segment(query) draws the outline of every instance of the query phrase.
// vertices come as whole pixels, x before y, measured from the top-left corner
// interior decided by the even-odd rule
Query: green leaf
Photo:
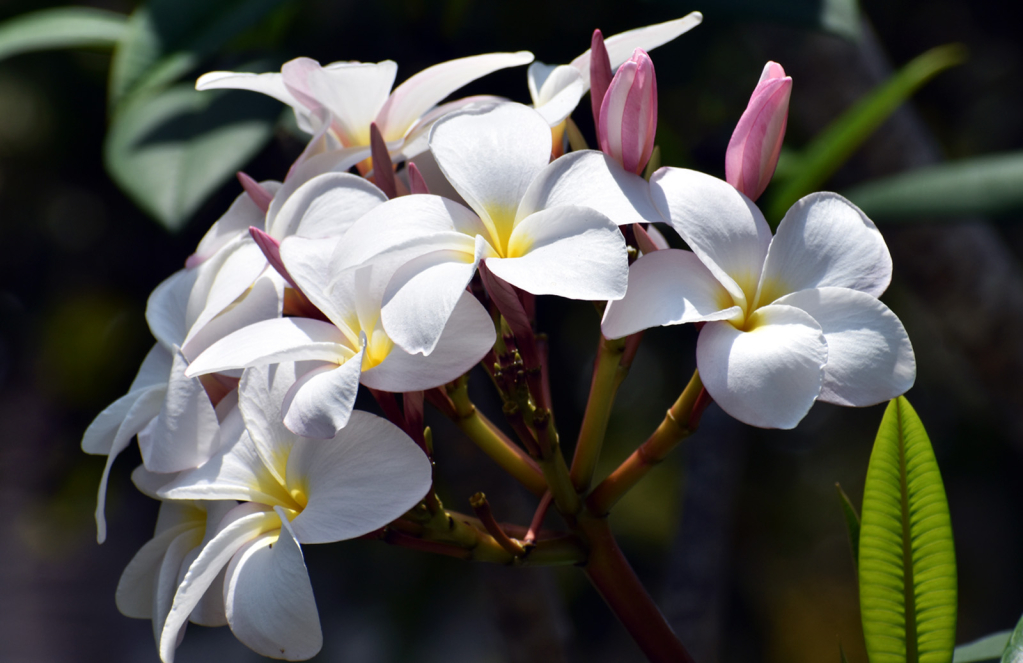
[[[867,652],[871,663],[949,663],[953,656],[957,609],[957,580],[954,548],[948,506],[938,466],[924,426],[907,400],[901,396],[889,404],[878,432],[869,463],[864,493],[859,551],[859,579],[861,614]]]
[[[34,12],[15,17],[0,24],[0,60],[26,52],[64,48],[93,47],[112,47],[126,31],[127,19],[126,15],[104,10],[80,7],[61,7]]]
[[[767,208],[769,221],[775,226],[794,202],[819,188],[899,106],[928,81],[942,71],[965,61],[966,53],[964,46],[954,44],[934,48],[922,54],[907,64],[887,81],[872,91],[823,130],[803,152],[788,179],[778,182],[778,187],[772,194]]]
[[[987,156],[921,168],[856,187],[844,194],[872,218],[894,221],[907,221],[930,217],[959,217],[971,215],[994,214],[1023,209],[1023,151],[1006,154]]]
[[[1001,663],[1023,663],[1023,618],[1021,618],[1012,632],[1008,643],[1002,655]]]
[[[966,644],[956,647],[954,652],[953,663],[979,663],[991,661],[999,661],[1009,641],[1012,631],[1001,631],[987,636]]]
[[[198,66],[202,60],[215,52],[227,42],[254,25],[286,0],[233,0],[226,2],[211,2],[207,0],[152,0],[138,8],[130,17],[129,26],[115,51],[111,71],[109,96],[112,108],[129,92],[159,87],[174,82]]]
[[[717,15],[729,14],[746,21],[768,21],[777,22],[826,31],[854,40],[859,39],[861,32],[860,9],[858,0],[705,0],[699,7],[702,12],[712,19]]]
[[[840,662],[841,663],[849,663],[848,659],[844,650],[844,647],[839,642]]]
[[[271,98],[230,91],[197,92],[187,83],[169,89],[134,95],[128,99],[115,117],[105,142],[105,163],[110,174],[138,205],[172,231],[177,231],[206,198],[263,148],[271,136],[276,119],[281,113],[280,104]]]
[[[854,565],[858,565],[858,551],[861,525],[860,518],[855,508],[847,495],[837,481],[835,485],[845,518]]]

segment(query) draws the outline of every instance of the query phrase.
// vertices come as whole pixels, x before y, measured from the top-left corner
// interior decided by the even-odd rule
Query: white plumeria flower
[[[395,251],[406,254],[409,262],[396,271],[383,298],[382,327],[396,344],[408,352],[431,354],[481,260],[497,276],[526,292],[589,300],[617,299],[624,295],[627,278],[627,257],[623,237],[613,222],[594,208],[551,202],[550,190],[571,189],[571,183],[559,182],[558,176],[570,176],[558,161],[548,165],[552,137],[545,121],[535,111],[519,104],[506,103],[479,110],[455,112],[434,124],[429,146],[445,176],[472,209],[434,195],[412,195],[388,201],[359,220],[338,246],[336,261],[345,266],[378,260]]]
[[[396,346],[382,326],[380,312],[385,287],[405,257],[395,254],[386,260],[341,271],[332,257],[339,242],[291,237],[281,244],[281,256],[285,267],[305,295],[330,321],[302,318],[266,320],[235,332],[212,346],[191,364],[186,374],[193,375],[286,361],[316,362],[313,368],[300,376],[277,409],[289,430],[307,437],[324,439],[334,437],[348,422],[360,382],[370,388],[391,392],[415,391],[436,387],[455,379],[475,365],[493,345],[497,336],[491,319],[484,308],[463,287],[434,352],[429,357],[409,353]]]
[[[239,408],[224,422],[237,433],[223,450],[202,467],[182,474],[158,492],[170,499],[239,500],[246,502],[228,513],[181,579],[161,632],[159,645],[162,661],[172,663],[181,628],[212,584],[224,572],[223,597],[226,620],[239,640],[262,655],[289,660],[303,660],[317,654],[323,641],[316,606],[300,544],[335,542],[361,536],[398,518],[422,499],[431,486],[431,464],[421,449],[398,426],[366,412],[353,412],[348,426],[329,442],[300,438],[283,427],[275,413],[296,376],[293,363],[248,369],[241,379]]]
[[[219,418],[202,383],[184,375],[189,360],[222,336],[256,321],[277,317],[281,309],[282,290],[279,279],[258,278],[244,296],[214,304],[210,298],[218,273],[235,258],[241,245],[236,243],[219,250],[215,257],[194,268],[179,271],[160,284],[149,297],[146,313],[147,322],[157,342],[145,359],[127,393],[100,413],[90,425],[83,436],[82,447],[86,453],[108,455],[99,486],[96,513],[98,541],[102,543],[106,538],[105,497],[110,470],[115,459],[137,434],[145,466],[153,472],[173,472],[198,466],[214,452],[218,445]]]
[[[548,65],[536,60],[527,70],[529,92],[534,106],[552,128],[557,127],[567,119],[590,87],[590,49],[584,52],[567,65]],[[701,12],[692,12],[684,17],[670,21],[627,31],[608,38],[604,41],[613,71],[631,57],[636,47],[649,51],[674,39],[700,24],[702,20]]]
[[[162,501],[153,538],[138,551],[122,573],[115,595],[117,607],[125,616],[152,620],[155,638],[158,642],[181,577],[207,542],[213,538],[218,525],[226,514],[238,504],[234,500],[216,501],[181,501]],[[226,622],[222,587],[214,586],[202,596],[190,615],[190,621],[205,626],[223,626]]]
[[[375,122],[393,155],[411,157],[402,148],[406,142],[413,143],[417,135],[429,130],[429,124],[440,115],[429,112],[444,98],[474,80],[500,69],[527,64],[533,60],[531,52],[493,53],[457,59],[435,65],[411,77],[392,91],[398,64],[390,60],[377,63],[337,62],[324,66],[308,58],[299,58],[285,63],[280,73],[253,74],[230,72],[210,72],[199,78],[196,85],[199,90],[218,88],[246,89],[267,94],[293,107],[300,128],[312,133],[319,122],[314,115],[323,109],[331,113],[331,131],[344,147],[370,146],[370,125]],[[445,105],[447,110],[457,107],[457,102]]]
[[[899,319],[877,298],[888,286],[893,265],[887,248],[875,225],[855,206],[835,193],[814,193],[800,200],[789,210],[773,236],[757,206],[727,183],[696,171],[662,167],[651,179],[654,200],[693,251],[661,250],[642,257],[631,267],[628,295],[607,307],[601,329],[608,338],[618,338],[654,326],[706,321],[697,343],[697,365],[706,390],[724,410],[743,422],[760,427],[793,428],[817,400],[848,406],[869,406],[896,397],[912,387],[917,369],[911,343]]]

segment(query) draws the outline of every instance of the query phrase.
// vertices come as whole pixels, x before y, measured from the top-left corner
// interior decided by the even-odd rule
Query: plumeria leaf
[[[861,524],[860,517],[848,496],[837,481],[835,485],[846,523],[854,565],[858,565],[858,550]]]
[[[921,168],[864,184],[849,190],[847,195],[871,217],[886,221],[909,222],[933,217],[952,218],[971,215],[995,214],[1023,209],[1023,151],[1004,154],[985,156]]]
[[[955,557],[948,505],[935,456],[923,424],[904,396],[890,402],[879,429],[868,468],[864,492],[859,549],[859,584],[862,621],[867,652],[872,663],[916,663],[951,660],[954,644],[957,610],[957,581]]]
[[[1023,660],[1023,618],[1021,618],[1011,635],[1008,643],[1002,655],[1001,663],[1021,663]]]
[[[1006,630],[989,635],[969,643],[956,647],[954,652],[953,663],[984,663],[989,662],[993,663],[1003,660],[1003,651],[1007,656],[1013,631]],[[1014,659],[1010,658],[1004,660],[1013,661]]]
[[[959,45],[946,45],[929,50],[911,61],[887,81],[876,88],[834,121],[807,146],[790,172],[791,176],[773,191],[766,208],[768,217],[775,224],[796,200],[819,188],[897,108],[935,75],[966,60],[964,48]]]
[[[0,60],[27,52],[64,48],[97,47],[112,47],[126,31],[127,17],[119,13],[84,7],[59,7],[20,15],[0,24]]]
[[[111,70],[109,96],[112,110],[130,92],[146,88],[154,88],[174,82],[196,67],[204,57],[209,56],[225,43],[252,26],[284,0],[230,0],[222,2],[209,2],[205,0],[149,0],[133,13],[115,50]]]
[[[205,199],[262,149],[270,137],[280,109],[276,101],[233,92],[199,92],[184,84],[161,91],[134,95],[120,108],[113,121],[104,146],[106,167],[114,179],[138,205],[171,231],[178,230]]]
[[[768,21],[784,23],[829,32],[850,39],[858,39],[861,32],[861,20],[859,2],[854,0],[744,0],[712,0],[700,5],[701,9],[714,19],[724,13],[736,16],[745,21]]]

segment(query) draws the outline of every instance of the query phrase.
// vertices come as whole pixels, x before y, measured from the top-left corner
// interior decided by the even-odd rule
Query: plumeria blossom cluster
[[[905,392],[916,378],[912,346],[898,318],[877,299],[891,281],[891,259],[880,232],[856,207],[836,194],[813,194],[795,204],[773,234],[754,203],[773,173],[784,132],[792,81],[776,63],[769,63],[727,150],[726,182],[695,171],[653,167],[658,88],[649,51],[699,24],[699,13],[610,37],[595,31],[590,49],[568,65],[548,67],[524,52],[472,56],[429,67],[392,90],[397,64],[292,60],[274,74],[215,72],[200,77],[197,88],[239,88],[273,96],[293,108],[300,127],[312,135],[308,146],[278,183],[239,175],[242,192],[178,271],[153,291],[145,315],[156,341],[128,392],[99,414],[82,439],[85,452],[107,455],[96,511],[99,541],[106,537],[104,499],[111,463],[137,437],[143,463],[132,476],[140,491],[163,502],[154,535],[129,564],[116,591],[117,605],[128,616],[151,619],[161,659],[171,663],[188,623],[228,625],[243,644],[266,656],[300,661],[318,652],[323,636],[301,546],[367,537],[430,552],[505,564],[579,564],[650,657],[684,650],[654,613],[622,606],[645,605],[606,527],[606,512],[655,460],[696,428],[701,410],[711,402],[754,427],[794,427],[817,399],[852,407],[878,403]],[[623,467],[590,489],[615,388],[607,378],[627,366],[646,327],[700,323],[696,376],[670,412],[674,433],[657,431]],[[603,307],[602,340],[589,403],[570,468],[553,422],[543,339],[535,333],[535,297],[545,295],[593,301]],[[446,510],[433,491],[432,435],[422,422],[426,401],[456,422],[469,437],[538,498],[537,515],[529,528],[498,523],[482,493],[472,497],[473,517]],[[531,63],[526,75],[533,108],[488,95],[440,103],[463,85],[496,70]],[[518,442],[509,439],[467,400],[467,373],[480,363],[493,379]],[[588,89],[600,151],[566,143],[566,126]],[[569,531],[550,533],[540,527],[551,504],[564,516]],[[384,416],[354,409],[362,388],[374,395]],[[672,249],[655,224],[674,229],[689,249]]]

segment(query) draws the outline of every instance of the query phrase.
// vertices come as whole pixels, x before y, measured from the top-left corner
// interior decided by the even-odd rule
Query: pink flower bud
[[[653,151],[657,120],[657,89],[653,62],[645,51],[637,48],[630,59],[621,66],[613,78],[603,99],[597,130],[600,147],[603,152],[617,161],[628,171],[641,174]]]
[[[791,77],[786,76],[783,68],[775,62],[768,62],[745,110],[739,121],[728,145],[725,162],[726,180],[742,193],[753,200],[757,199],[767,187],[776,167],[787,123],[788,108],[792,85]]]

